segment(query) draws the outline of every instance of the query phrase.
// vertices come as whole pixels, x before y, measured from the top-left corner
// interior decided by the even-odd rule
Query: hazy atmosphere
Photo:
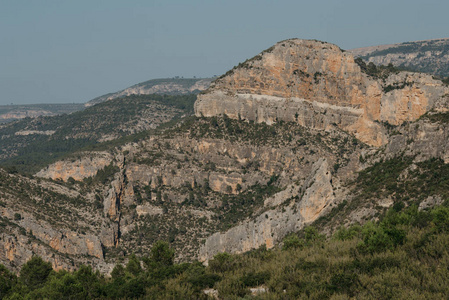
[[[59,103],[85,102],[97,96],[122,89],[136,83],[151,79],[179,76],[188,77],[209,77],[222,74],[235,65],[269,47],[278,41],[289,38],[318,39],[334,43],[344,49],[417,40],[447,37],[449,2],[441,0],[417,1],[314,1],[184,1],[50,1],[32,1],[0,0],[0,87],[1,91],[0,104]]]

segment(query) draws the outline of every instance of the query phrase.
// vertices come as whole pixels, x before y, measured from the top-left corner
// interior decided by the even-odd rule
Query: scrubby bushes
[[[166,242],[157,242],[147,257],[141,258],[131,255],[125,265],[117,265],[108,279],[84,265],[75,272],[52,271],[49,264],[36,257],[24,265],[18,277],[0,266],[0,299],[18,299],[27,297],[33,299],[62,299],[66,298],[87,299],[103,298],[112,299],[138,298],[161,299],[206,299],[203,289],[213,288],[218,291],[220,298],[233,299],[249,297],[251,288],[262,286],[268,291],[259,295],[258,299],[346,299],[350,298],[389,299],[403,298],[422,299],[443,299],[449,297],[449,207],[443,206],[427,211],[419,211],[416,206],[392,208],[378,223],[369,222],[362,226],[357,225],[339,228],[332,237],[326,240],[314,227],[307,227],[299,233],[290,235],[285,238],[282,249],[268,250],[264,247],[241,255],[233,255],[226,253],[217,254],[206,267],[199,262],[174,264],[174,253]]]

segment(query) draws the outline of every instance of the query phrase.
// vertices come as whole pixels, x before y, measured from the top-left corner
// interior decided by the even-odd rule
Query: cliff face
[[[277,120],[292,121],[310,128],[326,130],[335,125],[353,134],[365,143],[379,147],[387,142],[384,128],[379,122],[391,122],[395,124],[415,120],[425,112],[431,109],[436,100],[449,91],[441,82],[433,79],[428,75],[408,73],[392,75],[385,80],[376,80],[363,73],[350,52],[344,52],[336,46],[324,42],[294,39],[281,42],[235,68],[214,82],[206,93],[199,95],[195,107],[196,116],[213,116],[223,114],[235,119],[239,118],[271,124]],[[390,85],[398,88],[385,93],[384,88]]]
[[[301,187],[295,184],[290,185],[283,191],[276,194],[265,201],[265,206],[271,208],[253,219],[244,222],[223,233],[217,232],[206,239],[205,243],[200,249],[198,258],[202,261],[206,261],[212,258],[216,254],[221,252],[240,253],[244,252],[264,246],[268,249],[272,248],[281,241],[283,237],[289,233],[297,231],[309,224],[325,213],[329,209],[329,205],[335,204],[335,188],[332,184],[330,168],[326,159],[319,159],[313,166],[309,176],[304,182]]]
[[[0,169],[0,176],[2,183],[0,187],[0,262],[13,270],[19,270],[21,266],[35,254],[52,263],[54,269],[73,269],[83,263],[88,263],[105,273],[111,272],[112,265],[104,261],[104,247],[113,246],[110,241],[114,235],[114,226],[107,220],[98,217],[88,197],[83,197],[78,191],[53,183],[42,180],[35,180],[17,175],[8,174]]]
[[[108,153],[104,152],[97,152],[95,153],[90,153],[82,154],[81,159],[65,160],[59,161],[38,172],[36,176],[44,178],[50,178],[54,180],[61,180],[66,182],[70,177],[77,181],[81,181],[85,178],[95,176],[99,170],[111,164],[113,159],[112,155]]]

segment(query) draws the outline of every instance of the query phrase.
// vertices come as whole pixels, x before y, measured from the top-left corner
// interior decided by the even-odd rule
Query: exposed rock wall
[[[44,178],[49,178],[54,180],[58,180],[67,181],[71,177],[78,181],[82,180],[85,178],[95,176],[99,170],[109,165],[113,161],[113,157],[109,154],[105,152],[98,152],[94,153],[90,152],[79,159],[65,160],[59,161],[55,163],[50,165],[36,174],[36,176]]]
[[[326,159],[319,159],[314,165],[309,177],[301,187],[292,184],[283,191],[264,202],[266,206],[275,206],[275,208],[264,212],[255,218],[244,222],[238,226],[234,227],[223,233],[218,232],[207,238],[205,244],[201,248],[199,254],[200,261],[206,261],[210,259],[216,254],[221,252],[240,253],[258,248],[264,244],[269,250],[286,235],[291,232],[298,231],[307,224],[312,222],[326,212],[326,208],[335,201],[334,192],[331,173]],[[295,201],[295,197],[300,199]]]
[[[385,81],[376,80],[363,73],[355,62],[351,53],[340,50],[337,46],[319,41],[301,40],[294,39],[281,42],[240,65],[213,83],[206,93],[199,95],[195,105],[196,116],[211,116],[225,114],[232,118],[241,118],[270,124],[278,120],[295,121],[304,126],[324,130],[335,125],[351,133],[364,142],[374,146],[378,146],[388,143],[384,128],[379,122],[386,121],[396,124],[414,120],[433,107],[436,100],[449,91],[441,82],[423,74],[393,75]],[[385,92],[384,87],[389,85],[401,86],[406,81],[408,85],[393,91]]]

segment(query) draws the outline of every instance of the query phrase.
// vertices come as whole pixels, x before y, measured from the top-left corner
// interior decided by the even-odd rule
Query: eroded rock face
[[[288,233],[298,231],[306,225],[312,222],[327,211],[326,209],[335,201],[334,192],[334,188],[332,185],[332,176],[326,159],[319,159],[313,166],[312,170],[309,177],[301,187],[294,184],[265,201],[265,206],[276,207],[261,214],[254,219],[243,222],[239,225],[230,229],[223,233],[218,232],[207,238],[205,244],[201,247],[198,258],[202,261],[206,261],[210,259],[216,254],[221,252],[236,253],[240,253],[255,249],[265,245],[269,249],[273,247],[277,243]]]
[[[36,176],[44,178],[49,178],[54,180],[58,180],[67,181],[71,177],[75,180],[80,181],[85,178],[95,176],[99,170],[107,166],[112,163],[113,157],[109,153],[103,152],[98,152],[94,153],[90,152],[89,154],[83,156],[78,159],[68,160],[62,160],[50,165],[46,168],[38,172]]]
[[[14,175],[9,175],[0,170],[0,174],[3,184],[0,194],[0,222],[1,226],[0,237],[0,262],[12,270],[18,271],[22,265],[34,255],[39,255],[45,260],[51,262],[54,269],[67,269],[72,270],[81,264],[89,263],[95,268],[107,273],[111,271],[113,265],[105,262],[103,249],[114,245],[111,241],[115,231],[113,224],[98,219],[95,212],[89,208],[89,203],[76,192],[66,187],[42,180],[36,180]]]
[[[408,73],[392,75],[385,81],[374,79],[363,73],[355,62],[351,53],[343,51],[335,45],[317,41],[293,39],[281,42],[242,64],[214,82],[206,93],[199,95],[195,107],[196,116],[213,116],[223,114],[235,119],[239,118],[271,124],[277,120],[294,121],[306,127],[325,130],[335,125],[353,134],[368,145],[378,146],[388,143],[384,128],[379,122],[385,121],[394,124],[415,120],[433,106],[436,100],[446,93],[448,89],[443,86],[441,82],[428,75]],[[390,85],[397,87],[392,91],[385,92],[384,87]]]

